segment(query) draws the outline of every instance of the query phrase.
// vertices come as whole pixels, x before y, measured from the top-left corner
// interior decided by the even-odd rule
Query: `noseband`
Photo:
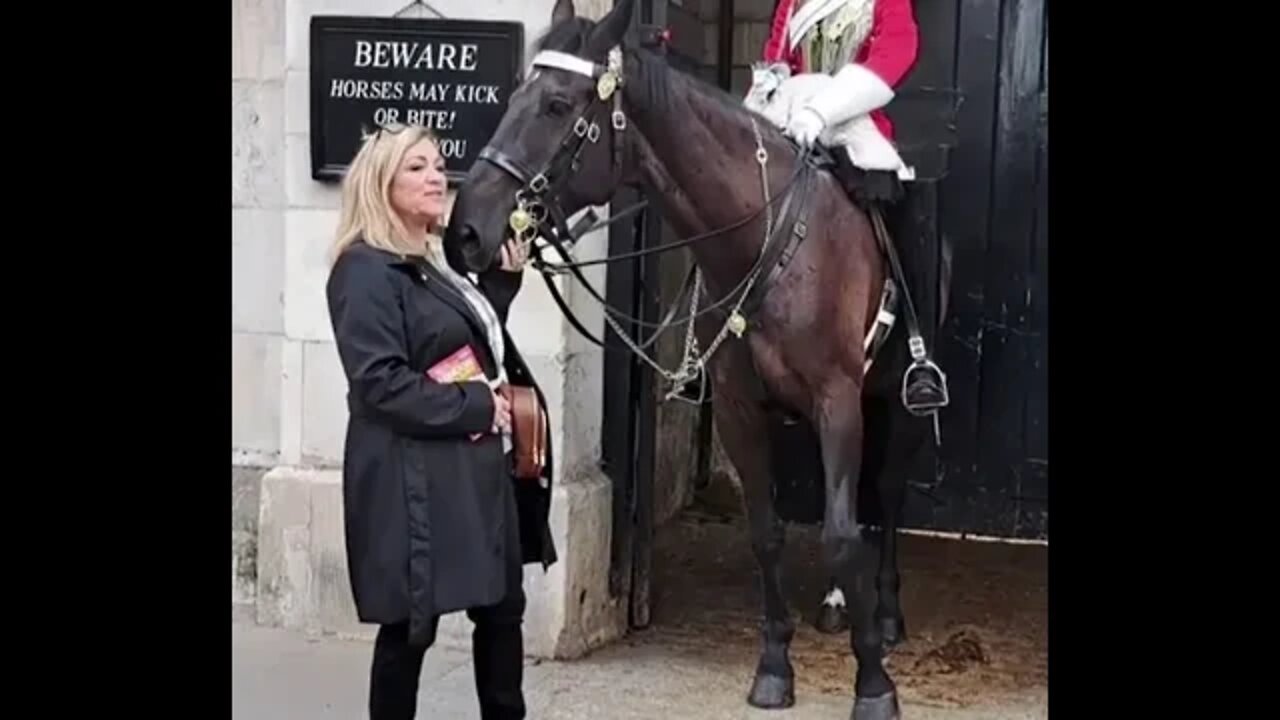
[[[518,241],[526,244],[541,233],[553,242],[573,240],[573,235],[567,225],[567,215],[560,206],[558,198],[566,183],[581,168],[581,155],[586,147],[599,141],[601,131],[598,120],[608,112],[612,128],[612,185],[616,187],[621,177],[624,146],[622,132],[627,128],[627,119],[621,107],[622,95],[618,90],[623,85],[622,50],[616,46],[608,52],[607,65],[601,65],[563,52],[543,51],[536,54],[532,64],[535,68],[556,68],[592,78],[596,81],[596,93],[561,141],[556,151],[545,165],[536,172],[525,162],[491,144],[486,145],[477,157],[492,164],[515,178],[522,186],[516,193],[516,207],[509,216],[508,223]],[[549,215],[559,238],[551,238],[550,233],[540,232]]]

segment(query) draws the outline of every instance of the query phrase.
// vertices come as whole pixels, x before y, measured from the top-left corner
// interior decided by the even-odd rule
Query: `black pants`
[[[526,600],[520,580],[520,567],[516,564],[514,582],[509,576],[507,597],[497,605],[467,610],[467,615],[475,625],[473,636],[473,664],[482,720],[519,720],[527,716],[522,690],[523,650],[522,621]],[[421,668],[428,646],[412,646],[408,644],[408,627],[408,622],[381,626],[376,639],[372,661],[369,706],[370,720],[411,720],[415,717]]]

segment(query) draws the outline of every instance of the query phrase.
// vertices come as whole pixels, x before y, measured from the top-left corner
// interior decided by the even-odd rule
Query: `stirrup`
[[[926,416],[949,404],[949,391],[945,374],[937,364],[927,357],[924,347],[923,339],[917,336],[910,338],[909,344],[913,360],[912,364],[904,371],[901,392],[901,399],[907,411],[917,416]]]

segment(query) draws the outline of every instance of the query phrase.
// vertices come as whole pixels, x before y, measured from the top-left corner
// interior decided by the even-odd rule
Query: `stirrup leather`
[[[941,446],[940,422],[938,411],[949,404],[949,392],[945,373],[928,355],[911,296],[893,241],[890,237],[879,207],[873,207],[870,214],[876,236],[890,266],[892,277],[898,281],[908,333],[908,344],[912,360],[902,376],[901,400],[906,410],[913,415],[920,417],[932,416],[935,442]]]

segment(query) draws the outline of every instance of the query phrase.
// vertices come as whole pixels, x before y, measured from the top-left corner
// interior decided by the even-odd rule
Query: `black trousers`
[[[477,694],[482,720],[520,720],[526,716],[522,687],[523,654],[522,619],[525,602],[523,589],[518,585],[500,605],[467,610],[468,617],[476,624],[473,634],[473,664]],[[370,720],[411,720],[415,718],[421,669],[428,646],[414,646],[407,643],[409,625],[405,623],[381,626],[375,642],[371,672],[369,704]]]
[[[522,623],[526,600],[522,585],[522,568],[516,555],[508,559],[507,596],[497,605],[467,609],[467,615],[475,625],[472,640],[474,677],[482,720],[521,720],[527,716],[522,689],[523,654]],[[416,711],[420,676],[424,656],[430,645],[409,645],[408,640],[408,622],[381,626],[375,642],[370,679],[369,720],[414,720]],[[519,553],[518,544],[508,552]]]

